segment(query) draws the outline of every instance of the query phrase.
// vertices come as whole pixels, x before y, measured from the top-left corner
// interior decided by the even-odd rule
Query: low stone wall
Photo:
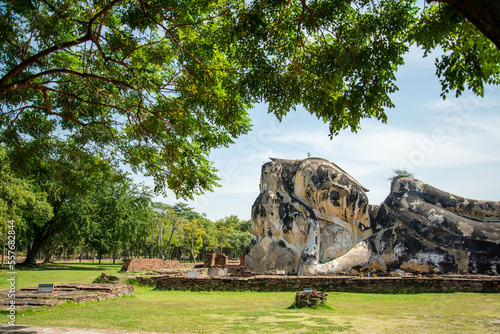
[[[250,278],[218,277],[191,279],[178,277],[154,277],[157,290],[223,291],[287,291],[294,292],[301,291],[305,288],[310,288],[325,292],[356,292],[379,293],[394,293],[403,292],[412,293],[435,292],[500,292],[500,277],[476,278],[421,278],[413,277],[409,278],[393,277],[368,278],[350,277],[293,277],[258,276]]]
[[[168,269],[180,267],[179,261],[167,261],[159,259],[126,259],[121,269],[122,272],[127,272],[144,271],[158,269]]]

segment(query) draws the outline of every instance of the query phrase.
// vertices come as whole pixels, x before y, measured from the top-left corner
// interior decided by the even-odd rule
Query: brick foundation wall
[[[220,277],[190,279],[178,277],[157,277],[153,278],[156,283],[156,288],[160,290],[222,291],[287,291],[294,292],[301,291],[305,288],[311,288],[325,292],[356,292],[379,293],[390,293],[405,292],[409,293],[438,292],[500,292],[500,277],[478,278],[471,279],[465,278],[409,278],[391,277],[369,278],[347,277],[288,277],[259,276],[250,278]]]
[[[121,270],[123,272],[128,272],[143,271],[157,269],[169,269],[179,267],[180,265],[179,261],[166,261],[159,259],[128,259],[124,261],[123,266]]]

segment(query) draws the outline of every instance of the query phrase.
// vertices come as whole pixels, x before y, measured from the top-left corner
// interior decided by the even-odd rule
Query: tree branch
[[[447,4],[461,14],[489,39],[494,43],[498,50],[500,50],[500,1],[496,0],[426,0],[427,3],[437,2]]]
[[[112,7],[118,3],[125,1],[126,0],[114,0],[109,4],[102,10],[92,17],[88,24],[87,30],[87,34],[81,37],[76,40],[63,43],[53,46],[42,51],[23,61],[8,72],[4,77],[0,79],[0,87],[3,86],[16,75],[24,69],[38,61],[42,58],[51,54],[54,52],[68,48],[92,40],[92,26],[97,19],[102,16],[106,14]]]
[[[16,66],[5,75],[0,81],[0,87],[5,85],[7,82],[24,69],[38,61],[42,58],[56,51],[71,47],[91,40],[91,36],[88,34],[74,41],[68,42],[53,46],[38,53],[27,59]]]
[[[118,85],[120,85],[132,90],[135,90],[135,87],[121,81],[100,76],[92,74],[79,72],[65,69],[55,69],[42,72],[38,73],[32,76],[25,79],[5,86],[0,88],[0,94],[10,92],[16,90],[20,88],[33,87],[33,86],[30,82],[35,79],[46,75],[63,73],[78,76],[84,78],[89,78],[98,80],[112,83]]]
[[[47,91],[51,91],[60,94],[76,99],[82,102],[90,104],[99,106],[106,107],[122,111],[126,113],[128,112],[128,110],[118,107],[114,105],[104,104],[106,103],[95,102],[83,99],[78,96],[74,94],[58,90],[52,88],[44,87]]]

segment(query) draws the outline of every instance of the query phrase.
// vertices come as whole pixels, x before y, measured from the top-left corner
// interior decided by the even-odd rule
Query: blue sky
[[[440,97],[441,89],[438,79],[435,75],[434,56],[423,58],[420,50],[413,48],[405,59],[406,64],[398,70],[397,81],[400,90],[391,96],[395,107],[386,111],[388,118],[387,125],[375,120],[364,120],[357,134],[346,130],[330,140],[328,136],[328,126],[300,107],[290,113],[281,123],[272,115],[268,114],[265,104],[257,105],[250,113],[254,125],[251,133],[240,137],[232,146],[214,151],[210,156],[219,172],[222,187],[188,202],[196,211],[206,213],[209,219],[215,220],[234,214],[243,219],[250,219],[251,207],[258,194],[261,166],[271,157],[291,159],[304,159],[310,151],[311,156],[324,158],[337,164],[370,190],[367,194],[371,204],[380,204],[389,193],[389,183],[386,179],[393,174],[392,169],[406,169],[414,173],[415,177],[440,189],[465,197],[487,200],[500,200],[500,87],[487,86],[484,99],[467,92],[457,99],[452,92],[445,101]],[[159,197],[155,200],[173,204],[179,201],[171,193],[167,198]],[[136,179],[152,186],[152,181],[136,175]]]

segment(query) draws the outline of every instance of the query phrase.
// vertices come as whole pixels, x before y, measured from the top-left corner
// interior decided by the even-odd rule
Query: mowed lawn
[[[295,293],[218,292],[155,291],[151,288],[136,287],[134,296],[107,301],[68,305],[41,311],[17,311],[17,324],[68,327],[81,327],[144,330],[177,333],[322,333],[333,332],[356,333],[457,333],[461,332],[500,333],[500,294],[461,293],[439,294],[394,294],[328,293],[328,307],[320,309],[289,309],[294,300]],[[35,286],[39,283],[59,283],[74,282],[89,283],[103,272],[116,275],[121,266],[88,264],[60,264],[28,270],[19,270],[16,278],[18,287]],[[0,288],[7,288],[7,274],[4,269],[0,274]]]

